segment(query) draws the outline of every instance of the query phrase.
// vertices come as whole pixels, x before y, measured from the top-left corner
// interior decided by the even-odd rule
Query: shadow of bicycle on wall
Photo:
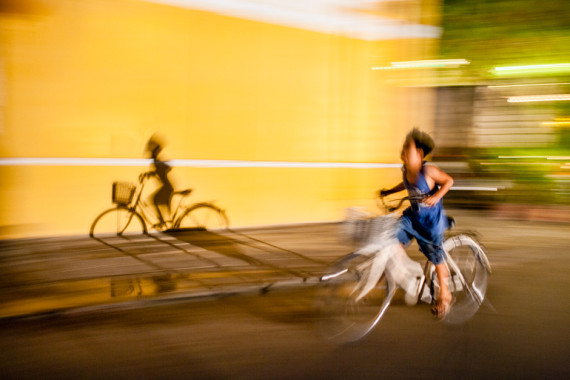
[[[140,174],[136,183],[115,181],[112,185],[111,198],[113,206],[97,215],[91,225],[89,235],[95,238],[105,237],[111,233],[121,236],[146,233],[152,230],[158,231],[173,230],[197,230],[204,229],[208,230],[229,228],[229,220],[225,210],[219,207],[212,202],[193,202],[189,199],[194,189],[176,190],[171,178],[172,168],[170,162],[163,157],[164,140],[155,133],[149,140],[144,153],[151,158],[149,170]]]

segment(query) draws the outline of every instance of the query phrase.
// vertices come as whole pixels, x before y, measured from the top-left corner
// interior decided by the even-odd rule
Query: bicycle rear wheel
[[[174,229],[188,230],[209,231],[228,229],[228,221],[224,211],[221,209],[209,203],[200,203],[190,207],[177,222],[174,226]]]
[[[114,208],[106,210],[97,217],[92,224],[90,230],[90,237],[100,238],[114,236],[125,236],[139,234],[147,234],[146,225],[142,217],[135,211],[123,206],[118,206]]]
[[[451,324],[462,324],[471,318],[478,310],[485,298],[487,286],[489,264],[482,248],[475,240],[468,236],[464,235],[459,235],[446,240],[444,244],[444,249],[448,257],[448,266],[450,273],[449,284],[449,288],[455,300],[454,304],[449,312],[445,317],[444,321]],[[460,279],[463,278],[464,282]]]
[[[395,286],[387,277],[384,272],[375,287],[359,300],[360,291],[365,283],[373,261],[371,257],[358,254],[351,254],[332,267],[328,274],[322,277],[323,285],[317,292],[316,306],[320,313],[319,324],[319,330],[324,337],[336,343],[348,343],[360,339],[370,332],[383,316],[394,294]]]

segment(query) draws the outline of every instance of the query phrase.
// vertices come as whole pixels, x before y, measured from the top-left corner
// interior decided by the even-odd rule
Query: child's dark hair
[[[435,145],[434,141],[429,134],[418,129],[414,128],[412,131],[407,134],[405,142],[410,142],[408,141],[413,140],[417,148],[422,149],[425,157],[434,149]]]

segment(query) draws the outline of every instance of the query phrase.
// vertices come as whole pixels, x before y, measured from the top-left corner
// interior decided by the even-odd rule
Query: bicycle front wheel
[[[360,339],[370,332],[383,316],[392,299],[396,286],[389,280],[384,272],[374,288],[362,297],[361,291],[367,280],[373,259],[367,255],[351,254],[332,267],[328,274],[322,277],[323,285],[317,292],[316,306],[320,314],[319,322],[319,330],[324,337],[335,343],[346,343],[355,341]]]
[[[90,230],[90,236],[97,238],[108,237],[113,236],[138,235],[147,233],[146,225],[142,217],[135,211],[123,206],[119,206],[114,208],[106,210],[97,217],[92,224]]]
[[[204,231],[206,230],[211,231],[227,229],[229,223],[224,211],[221,209],[209,203],[201,203],[192,206],[184,213],[174,226],[175,229]]]
[[[488,262],[482,247],[471,237],[464,235],[459,235],[446,240],[444,244],[444,249],[448,257],[448,267],[450,272],[449,283],[449,288],[454,297],[455,301],[451,309],[445,318],[445,322],[452,324],[461,324],[467,321],[477,312],[485,297],[487,287],[488,273]]]

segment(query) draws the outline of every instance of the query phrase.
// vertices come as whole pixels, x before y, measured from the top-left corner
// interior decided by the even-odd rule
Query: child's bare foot
[[[452,297],[450,293],[448,293],[444,295],[441,295],[432,309],[433,314],[440,320],[444,318],[448,314],[452,304]]]

